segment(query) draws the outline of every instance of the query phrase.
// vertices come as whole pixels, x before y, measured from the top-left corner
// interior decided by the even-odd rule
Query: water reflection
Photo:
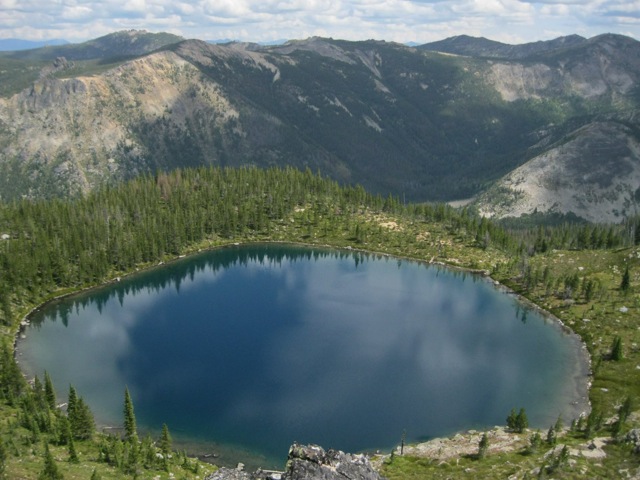
[[[155,428],[165,423],[174,431],[196,438],[241,445],[282,461],[289,444],[294,440],[354,451],[370,448],[391,448],[405,429],[409,440],[446,434],[458,429],[502,424],[510,408],[524,406],[532,423],[545,428],[560,414],[567,420],[575,413],[570,404],[579,390],[572,372],[581,358],[576,346],[539,316],[473,275],[362,253],[276,246],[258,246],[212,252],[155,269],[104,289],[60,302],[33,318],[40,330],[30,332],[20,348],[29,370],[40,373],[46,367],[58,387],[73,383],[103,422],[120,424],[122,393],[126,384],[133,395],[139,425]]]

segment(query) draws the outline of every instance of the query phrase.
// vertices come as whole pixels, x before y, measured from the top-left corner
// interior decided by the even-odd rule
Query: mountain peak
[[[546,41],[539,41],[517,45],[511,45],[488,39],[481,37],[474,37],[466,35],[459,35],[442,40],[425,44],[417,48],[425,50],[475,57],[502,58],[503,59],[522,59],[534,55],[570,46],[581,44],[587,41],[585,38],[578,35],[570,35]]]

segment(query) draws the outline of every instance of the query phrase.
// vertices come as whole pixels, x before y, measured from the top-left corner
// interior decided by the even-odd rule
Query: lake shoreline
[[[590,408],[589,394],[591,385],[591,358],[585,345],[580,336],[558,318],[534,302],[519,294],[491,277],[490,272],[484,270],[467,268],[438,261],[410,257],[348,246],[336,246],[328,244],[313,244],[301,242],[283,241],[263,241],[250,242],[231,242],[191,251],[186,255],[182,255],[128,272],[99,284],[80,288],[57,295],[31,309],[23,318],[19,324],[14,340],[14,352],[18,356],[18,343],[29,324],[32,316],[41,309],[57,301],[119,282],[123,279],[144,272],[165,266],[190,256],[226,248],[275,244],[296,246],[310,248],[317,248],[360,253],[367,255],[403,260],[434,266],[476,275],[493,284],[495,288],[506,294],[517,296],[519,301],[537,311],[556,325],[562,332],[571,336],[571,341],[576,343],[580,355],[576,362],[573,380],[575,387],[575,408],[576,416],[587,414]],[[101,428],[116,430],[120,427],[106,425]]]

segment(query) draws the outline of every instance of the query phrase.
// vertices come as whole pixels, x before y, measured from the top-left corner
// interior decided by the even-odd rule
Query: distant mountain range
[[[576,35],[565,36],[549,41],[540,41],[518,45],[510,45],[494,41],[484,38],[472,37],[465,35],[460,35],[439,41],[428,43],[418,47],[422,49],[431,51],[476,57],[480,57],[518,60],[523,59],[547,52],[554,51],[584,44],[588,40],[583,37]]]
[[[381,41],[354,42],[313,37],[269,46],[250,43],[213,44],[162,33],[123,31],[80,44],[53,46],[32,50],[0,53],[0,194],[3,199],[71,195],[143,173],[194,165],[288,165],[320,171],[342,182],[358,183],[382,195],[394,194],[413,201],[451,200],[474,197],[473,207],[490,216],[506,216],[548,211],[574,214],[592,221],[615,221],[636,213],[640,202],[640,42],[620,35],[603,35],[588,39],[577,36],[513,46],[464,35],[416,47]]]
[[[8,39],[0,39],[0,51],[15,51],[32,49],[50,46],[55,46],[69,44],[68,41],[61,39],[55,39],[39,41],[24,40],[12,38]]]

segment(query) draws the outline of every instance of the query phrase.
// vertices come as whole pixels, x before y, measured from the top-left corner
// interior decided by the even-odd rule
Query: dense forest
[[[382,234],[381,226],[375,227],[364,214],[378,212],[409,217],[421,222],[444,222],[451,233],[470,235],[481,245],[495,244],[512,253],[543,252],[552,248],[612,248],[633,242],[635,230],[632,225],[606,226],[566,223],[553,227],[507,229],[474,215],[466,210],[459,211],[442,204],[402,204],[398,198],[369,195],[362,187],[341,187],[335,182],[314,174],[293,169],[234,169],[200,168],[142,177],[115,188],[105,188],[73,200],[21,201],[0,205],[0,233],[4,239],[0,245],[0,314],[5,325],[11,325],[14,309],[38,302],[62,288],[75,288],[98,284],[119,273],[127,272],[139,266],[177,256],[204,240],[217,241],[238,237],[257,240],[272,238],[288,240],[282,233],[284,219],[297,209],[304,212],[300,219],[307,231],[329,238],[344,229],[352,231],[355,242],[362,243],[365,232]],[[293,240],[305,241],[310,236],[303,233]]]
[[[345,187],[307,170],[242,168],[197,168],[144,176],[115,187],[105,187],[78,198],[35,201],[22,200],[0,205],[0,315],[3,336],[0,363],[0,398],[5,416],[0,422],[0,466],[3,470],[11,457],[33,456],[32,470],[20,471],[27,478],[34,478],[52,465],[50,449],[67,452],[70,459],[78,460],[74,441],[87,442],[96,436],[89,408],[71,387],[65,415],[57,406],[54,390],[45,372],[44,385],[38,378],[27,385],[13,357],[13,342],[21,321],[30,310],[54,297],[101,284],[118,277],[199,250],[237,242],[282,241],[347,247],[470,268],[489,273],[539,301],[569,305],[568,301],[590,306],[611,300],[610,280],[597,272],[580,274],[544,262],[555,252],[620,251],[631,248],[640,240],[639,222],[637,218],[618,225],[595,225],[556,219],[554,225],[543,225],[533,217],[503,225],[479,217],[470,209],[457,209],[441,204],[406,204],[399,199],[368,194],[361,186]],[[101,436],[84,449],[94,452],[92,462],[113,467],[122,474],[135,476],[145,469],[168,473],[175,467],[185,477],[196,473],[198,468],[182,454],[168,464],[165,437],[161,453],[150,438],[140,442],[128,426],[126,436]],[[626,285],[621,269],[615,290],[632,291],[634,282],[626,264]],[[132,409],[131,398],[125,401],[125,412]]]

